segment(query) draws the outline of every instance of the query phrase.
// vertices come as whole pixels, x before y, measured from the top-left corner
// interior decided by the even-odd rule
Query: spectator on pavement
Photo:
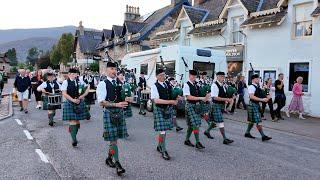
[[[284,91],[284,82],[283,84],[284,75],[285,74],[281,73],[278,75],[278,79],[275,82],[275,99],[274,103],[278,104],[277,105],[277,109],[275,110],[275,114],[279,121],[279,119],[282,119],[283,121],[283,117],[281,115],[281,109],[285,106],[286,102],[286,97]]]
[[[14,83],[14,87],[17,89],[17,94],[21,109],[19,110],[21,111],[25,110],[24,111],[27,115],[28,111],[28,100],[29,90],[28,90],[31,85],[31,82],[29,77],[26,77],[26,70],[22,69],[18,71],[20,72],[19,74],[16,78]]]
[[[42,105],[41,106],[42,96],[41,98],[42,92],[37,91],[38,86],[39,86],[43,83],[42,70],[38,70],[35,74],[31,79],[32,90],[35,96],[36,101],[37,103],[36,107],[37,109],[41,109]]]
[[[288,117],[290,117],[290,112],[298,111],[299,113],[299,119],[305,119],[302,114],[303,114],[304,109],[303,107],[303,103],[302,96],[304,95],[303,90],[302,84],[303,80],[304,79],[300,76],[299,76],[296,81],[292,89],[293,95],[291,102],[289,106],[288,111],[286,111],[287,118]]]
[[[240,109],[240,104],[242,104],[244,110],[245,109],[246,111],[246,105],[244,99],[244,91],[246,87],[247,89],[247,86],[244,80],[244,76],[241,75],[239,78],[237,86],[239,96],[237,104],[237,108]]]

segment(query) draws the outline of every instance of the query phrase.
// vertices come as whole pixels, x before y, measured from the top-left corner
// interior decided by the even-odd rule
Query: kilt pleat
[[[161,108],[154,105],[154,111],[153,109],[154,119],[154,127],[155,131],[164,131],[171,130],[173,127],[173,120],[172,122],[173,114],[173,109],[172,107],[166,108]],[[165,117],[165,113],[167,110],[169,114],[168,118]]]
[[[76,113],[75,111],[75,107],[74,103],[71,102],[67,100],[63,103],[63,116],[62,120],[64,121],[77,120],[84,120],[90,117],[90,114],[88,110],[84,101],[81,101],[77,108],[81,109],[81,111],[80,113]]]
[[[198,106],[202,106],[199,104],[192,104],[187,102],[185,107],[187,120],[185,121],[187,121],[187,125],[190,127],[197,126],[195,127],[199,127],[201,126],[201,122],[202,118],[201,118],[200,114],[197,113],[195,109],[197,105]]]
[[[223,118],[222,109],[224,108],[224,104],[212,103],[211,107],[210,120],[211,121],[213,121],[217,123],[221,123],[224,122]]]
[[[248,121],[254,123],[260,123],[262,122],[261,119],[260,105],[258,103],[254,103],[250,101],[247,107],[247,109]]]
[[[202,115],[209,113],[211,106],[211,104],[210,103],[202,102],[204,101],[200,102],[201,105]]]
[[[108,109],[104,109],[103,120],[104,126],[104,130],[103,137],[105,141],[116,141],[116,140],[125,138],[128,136],[126,124],[124,116],[124,112],[123,109],[117,108],[106,108]],[[116,124],[112,123],[110,113],[115,113],[120,115],[120,121]]]
[[[132,106],[130,105],[129,105],[125,108],[124,109],[124,114],[125,118],[128,118],[133,116]]]

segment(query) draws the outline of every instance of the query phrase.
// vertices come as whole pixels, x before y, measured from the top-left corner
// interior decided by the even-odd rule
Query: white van
[[[174,46],[162,47],[155,49],[139,52],[128,54],[125,56],[121,62],[121,65],[125,65],[126,69],[133,69],[136,75],[137,81],[138,82],[140,73],[144,72],[147,82],[147,86],[150,87],[152,83],[155,83],[156,79],[155,75],[156,69],[165,66],[166,74],[171,77],[175,77],[178,83],[182,84],[188,80],[189,70],[192,69],[198,70],[200,72],[206,71],[209,77],[215,77],[212,75],[216,72],[220,71],[227,72],[227,65],[225,53],[223,50],[217,50],[201,48],[189,46],[180,46],[176,45]]]

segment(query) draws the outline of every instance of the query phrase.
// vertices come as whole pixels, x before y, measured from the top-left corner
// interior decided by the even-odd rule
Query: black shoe
[[[199,142],[195,144],[197,145],[195,147],[198,149],[204,149],[205,147]]]
[[[76,147],[78,142],[77,141],[73,141],[72,144],[73,147]]]
[[[256,138],[249,133],[245,133],[244,137],[249,138],[255,139]]]
[[[186,145],[191,147],[195,147],[195,145],[190,142],[192,141],[189,140],[187,140],[183,143]]]
[[[21,108],[20,107],[20,111],[23,111],[25,109]]]
[[[53,120],[52,122],[51,120],[49,123],[49,126],[53,126],[54,124]]]
[[[119,162],[120,161],[116,161],[115,164],[115,166],[118,176],[121,176],[124,172],[125,174],[125,169],[123,168]]]
[[[176,128],[176,132],[178,132],[184,129],[178,126]]]
[[[142,115],[146,115],[146,112],[143,112]]]
[[[112,168],[115,168],[115,163],[113,161],[111,156],[109,156],[105,161],[106,165],[107,165]]]
[[[227,145],[233,143],[234,141],[229,139],[225,139],[223,142],[223,144]]]
[[[262,139],[262,141],[267,141],[272,139],[272,138],[267,136],[263,136]]]
[[[162,158],[166,160],[170,160],[171,158],[168,153],[169,152],[166,151],[162,152]]]
[[[25,110],[25,114],[28,114],[28,110]]]
[[[211,133],[206,131],[205,130],[204,135],[208,137],[206,138],[213,139],[215,138],[213,137],[209,134]]]
[[[157,150],[160,154],[162,151],[162,150],[160,146],[157,146]]]

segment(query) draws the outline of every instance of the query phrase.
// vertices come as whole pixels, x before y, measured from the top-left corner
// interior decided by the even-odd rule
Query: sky
[[[127,4],[133,6],[139,6],[141,15],[147,14],[153,11],[170,4],[172,0],[1,0],[0,29],[19,29],[34,28],[57,27],[69,25],[79,26],[79,21],[82,21],[85,28],[104,29],[110,29],[112,25],[122,25]]]

